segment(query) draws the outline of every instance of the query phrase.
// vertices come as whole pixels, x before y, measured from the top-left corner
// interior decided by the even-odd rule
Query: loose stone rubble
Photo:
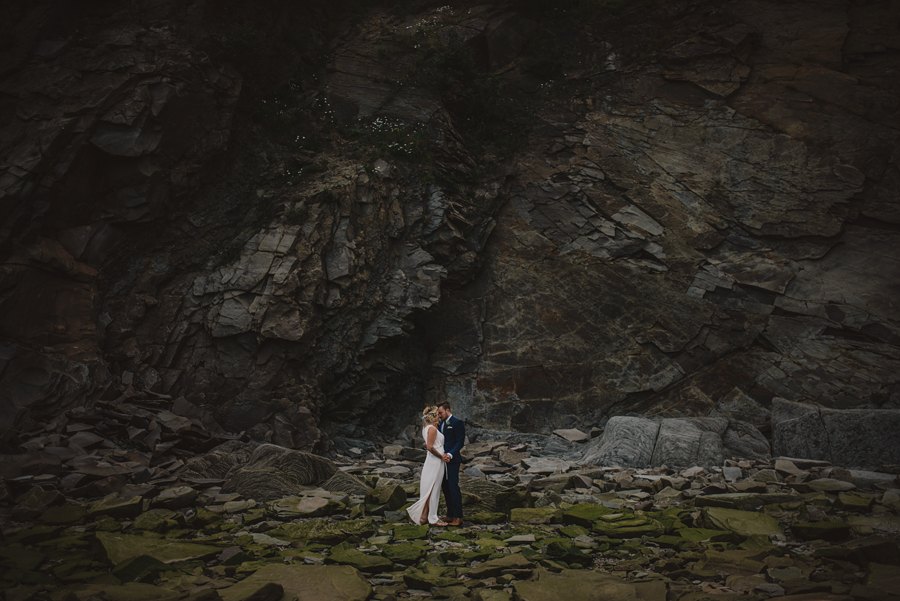
[[[208,432],[197,419],[175,423],[163,399],[132,399],[61,416],[23,444],[30,451],[20,469],[30,473],[3,480],[0,589],[8,601],[70,601],[143,599],[192,600],[389,599],[425,597],[479,601],[556,599],[562,586],[573,599],[745,599],[894,599],[900,564],[900,467],[885,466],[878,472],[843,468],[821,461],[791,458],[725,460],[721,465],[639,469],[585,464],[576,459],[588,440],[569,430],[551,437],[471,429],[461,481],[465,518],[462,528],[445,528],[411,525],[404,511],[418,496],[418,475],[422,462],[421,440],[406,433],[390,444],[338,438],[331,459]],[[247,472],[270,475],[292,485],[290,496],[269,498],[279,488],[262,478],[234,478]],[[146,426],[121,426],[138,418],[149,420]],[[60,460],[48,470],[49,456]]]

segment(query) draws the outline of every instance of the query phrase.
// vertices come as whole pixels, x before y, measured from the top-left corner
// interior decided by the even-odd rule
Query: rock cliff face
[[[660,52],[658,63],[628,70],[621,78],[584,99],[581,109],[543,111],[525,152],[517,160],[516,174],[476,282],[442,305],[441,316],[455,335],[434,337],[432,388],[436,398],[447,396],[481,424],[527,429],[543,423],[559,427],[629,412],[669,415],[721,415],[766,425],[773,397],[815,402],[832,408],[896,406],[898,349],[896,293],[898,246],[896,88],[883,71],[893,58],[888,4],[853,5],[837,2],[814,8],[798,3],[754,2],[730,6],[735,23],[695,33]]]
[[[149,3],[149,16],[118,9],[66,25],[44,5],[11,10],[16,41],[0,55],[0,210],[3,257],[0,304],[0,426],[4,428],[133,388],[202,405],[226,428],[287,447],[323,451],[329,435],[368,435],[406,422],[425,401],[451,400],[456,413],[486,427],[524,430],[599,425],[609,416],[629,413],[738,419],[768,430],[773,397],[842,409],[900,407],[900,338],[896,305],[900,240],[897,13],[893,3],[740,2],[712,10],[691,1],[664,7],[648,1],[642,12],[601,10],[582,22],[499,6],[422,9],[408,17],[376,8],[339,28],[329,46],[318,46],[326,33],[311,35],[310,58],[327,52],[324,70],[307,69],[268,88],[250,86],[211,41],[221,39],[200,4]],[[523,101],[522,122],[505,113],[500,97]],[[512,123],[515,144],[483,134]]]

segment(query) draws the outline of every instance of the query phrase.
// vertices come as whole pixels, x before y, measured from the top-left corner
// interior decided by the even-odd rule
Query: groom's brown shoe
[[[457,527],[462,525],[462,520],[457,518],[458,519],[452,519],[447,522],[449,526],[455,526]]]

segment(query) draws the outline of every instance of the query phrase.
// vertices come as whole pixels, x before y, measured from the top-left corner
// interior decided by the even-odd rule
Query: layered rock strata
[[[291,81],[282,95],[242,91],[241,77],[226,63],[196,49],[185,24],[203,11],[152,4],[162,28],[124,10],[86,21],[84,31],[39,27],[43,13],[16,9],[19,43],[3,53],[1,90],[7,99],[0,128],[3,263],[0,308],[2,428],[20,427],[84,402],[151,390],[210,410],[219,424],[256,440],[307,451],[327,449],[329,436],[363,436],[400,428],[424,401],[450,400],[457,415],[483,427],[526,431],[601,427],[609,417],[631,413],[744,421],[769,434],[775,397],[837,409],[898,407],[897,233],[898,203],[896,24],[890,4],[771,2],[760,0],[712,9],[688,3],[599,16],[580,25],[561,17],[540,21],[502,6],[443,8],[408,17],[376,11],[337,31],[322,81]],[[459,108],[460,47],[471,52],[474,82],[487,73],[506,93],[531,103],[536,117],[526,143],[507,161],[493,143],[468,139]],[[578,66],[545,76],[530,43],[548,30],[567,35]],[[248,103],[238,149],[224,156],[239,96]],[[654,27],[668,36],[651,52],[628,46]],[[420,147],[384,140],[403,128]]]

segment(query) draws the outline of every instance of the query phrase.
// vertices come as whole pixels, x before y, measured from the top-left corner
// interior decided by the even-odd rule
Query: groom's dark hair
[[[447,410],[448,411],[450,411],[450,405],[448,401],[442,401],[438,406]]]

